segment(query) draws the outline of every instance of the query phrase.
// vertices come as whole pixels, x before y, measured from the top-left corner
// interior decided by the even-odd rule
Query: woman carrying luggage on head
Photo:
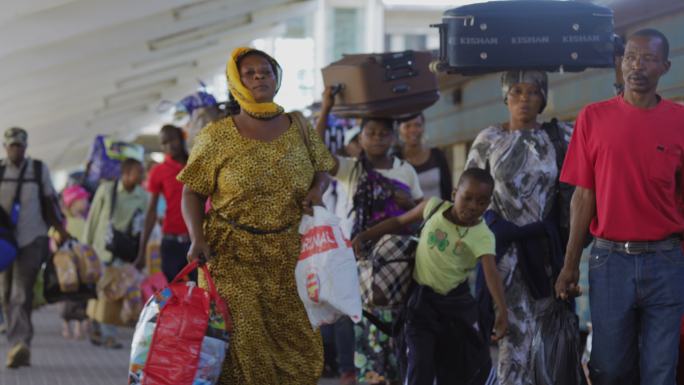
[[[389,155],[396,138],[393,120],[385,118],[364,118],[361,122],[359,141],[363,151],[358,158],[335,156],[335,166],[331,173],[340,184],[344,185],[348,195],[347,208],[348,217],[343,219],[352,222],[351,238],[382,220],[403,214],[411,209],[422,200],[423,195],[415,169],[409,163]],[[393,339],[381,331],[365,317],[355,328],[356,345],[355,364],[359,372],[358,380],[369,384],[395,384],[400,382],[399,361],[395,353]],[[325,120],[334,103],[333,88],[329,87],[324,91],[322,110],[319,122]],[[393,310],[372,310],[373,315],[384,323],[391,324],[398,312]],[[365,246],[367,252],[371,245]]]
[[[561,162],[572,132],[572,127],[568,124],[555,122],[541,124],[536,120],[546,105],[548,80],[545,72],[531,71],[512,71],[502,74],[503,99],[509,110],[509,122],[487,128],[476,137],[469,154],[466,167],[488,169],[496,183],[491,207],[498,225],[506,223],[509,229],[523,230],[521,226],[538,224],[546,229],[559,229],[561,224],[557,214],[559,168],[557,154],[561,155]],[[534,262],[541,263],[545,260],[554,266],[554,259],[563,258],[562,252],[565,242],[559,241],[560,236],[510,240],[511,236],[492,227],[496,237],[497,251],[497,268],[503,280],[505,289],[505,300],[508,305],[509,333],[499,341],[498,366],[498,380],[501,385],[514,385],[527,384],[531,376],[530,368],[532,340],[537,328],[534,309],[553,297],[552,278],[535,273]]]
[[[304,210],[310,211],[312,204],[319,204],[326,184],[325,173],[335,165],[329,153],[311,127],[300,128],[273,100],[282,79],[282,72],[277,62],[264,52],[249,48],[236,48],[226,65],[230,91],[236,100],[238,113],[208,125],[197,135],[188,162],[177,178],[184,183],[182,209],[192,240],[188,259],[206,258],[218,291],[230,306],[235,329],[231,342],[230,355],[224,364],[219,384],[250,384],[315,385],[323,368],[322,344],[319,333],[313,331],[297,292],[294,272],[300,251],[300,237],[298,227]],[[204,210],[206,198],[211,197],[212,208],[205,217]],[[206,284],[200,274],[200,285]]]

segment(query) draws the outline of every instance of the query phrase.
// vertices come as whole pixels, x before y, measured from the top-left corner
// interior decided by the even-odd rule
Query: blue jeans
[[[355,345],[355,338],[354,334],[353,323],[350,318],[345,316],[341,318],[334,324],[321,326],[322,337],[326,345],[330,346],[334,344],[338,366],[338,371],[341,373],[355,371],[354,361]]]
[[[679,328],[684,308],[684,256],[681,249],[634,255],[593,247],[589,263],[590,306],[593,329],[593,345],[590,360],[590,376],[594,385],[674,385],[678,356]]]

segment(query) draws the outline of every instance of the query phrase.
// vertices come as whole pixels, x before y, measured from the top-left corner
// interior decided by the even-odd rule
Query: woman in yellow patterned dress
[[[197,135],[188,163],[178,178],[184,185],[182,210],[193,242],[187,258],[194,259],[204,255],[209,261],[209,269],[221,295],[230,305],[235,328],[228,358],[224,364],[220,384],[271,385],[315,385],[323,367],[322,346],[319,333],[312,330],[303,306],[297,294],[294,272],[300,249],[299,223],[303,212],[319,201],[327,180],[325,173],[333,167],[333,160],[322,142],[310,126],[303,130],[272,100],[280,84],[280,68],[275,60],[263,52],[247,48],[238,48],[233,53],[227,67],[230,90],[240,107],[239,113],[208,125]],[[203,205],[207,197],[211,198],[212,208],[205,218]]]

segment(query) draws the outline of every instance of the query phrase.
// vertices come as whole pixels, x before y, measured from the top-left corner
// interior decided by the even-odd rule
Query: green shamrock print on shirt
[[[439,251],[443,252],[448,248],[449,242],[447,239],[447,233],[438,229],[433,232],[429,233],[428,240],[428,246],[431,248],[437,247]]]

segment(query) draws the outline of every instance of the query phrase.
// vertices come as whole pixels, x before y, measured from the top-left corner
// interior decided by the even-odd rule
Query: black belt
[[[658,251],[669,251],[679,247],[681,247],[681,239],[676,237],[673,237],[658,241],[635,241],[619,242],[611,241],[606,239],[598,238],[595,239],[595,247],[628,254],[633,255],[646,253],[650,253]]]
[[[230,219],[224,217],[220,215],[217,215],[218,218],[223,221],[238,229],[249,233],[255,235],[264,235],[277,234],[282,233],[288,230],[292,227],[292,224],[288,224],[280,228],[274,229],[267,229],[269,230],[260,229],[247,225],[240,224]]]
[[[163,234],[162,239],[165,240],[174,241],[180,243],[190,243],[191,241],[189,235],[185,234],[181,235],[169,234]]]

